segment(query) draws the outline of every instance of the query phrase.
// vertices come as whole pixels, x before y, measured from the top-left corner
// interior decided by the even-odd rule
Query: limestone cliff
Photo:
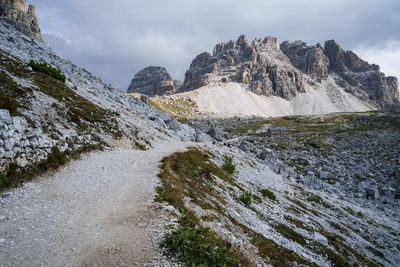
[[[33,5],[29,5],[27,12],[26,7],[26,0],[0,0],[0,21],[4,21],[15,26],[16,29],[26,35],[33,38],[42,39],[41,32],[38,23],[35,12],[35,8]]]
[[[189,69],[186,73],[184,84],[179,91],[191,91],[206,85],[211,86],[231,82],[241,83],[248,87],[251,91],[259,95],[276,96],[289,100],[304,92],[309,88],[319,88],[326,79],[334,79],[336,86],[355,96],[359,99],[378,108],[384,108],[398,105],[399,101],[398,80],[394,77],[387,77],[380,70],[379,66],[364,61],[351,51],[346,51],[333,40],[327,41],[323,47],[319,44],[311,46],[301,41],[278,43],[277,39],[272,37],[250,41],[243,35],[235,42],[221,43],[216,45],[212,55],[206,52],[200,54],[193,60]]]
[[[276,38],[269,37],[251,42],[243,35],[235,42],[221,43],[215,46],[213,56],[205,52],[195,58],[185,76],[185,81],[181,90],[184,91],[192,90],[214,82],[216,83],[220,82],[224,83],[233,82],[243,83],[248,85],[254,93],[267,96],[278,96],[290,100],[299,93],[304,92],[306,82],[304,78],[303,73],[293,66],[289,60],[283,53]]]
[[[353,51],[346,51],[334,40],[325,41],[324,49],[318,44],[315,46],[307,46],[305,42],[296,41],[292,43],[284,42],[281,46],[282,50],[292,63],[295,66],[312,77],[325,78],[328,74],[334,77],[336,83],[350,93],[362,100],[371,102],[379,107],[389,107],[397,104],[399,100],[398,82],[396,77],[386,77],[384,73],[380,72],[380,67],[375,64],[371,64],[361,59]]]

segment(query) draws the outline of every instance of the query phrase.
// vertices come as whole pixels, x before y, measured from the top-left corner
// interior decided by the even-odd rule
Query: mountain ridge
[[[320,44],[309,46],[304,41],[286,42],[279,43],[276,37],[267,37],[250,42],[245,35],[241,35],[236,41],[223,42],[215,45],[212,54],[204,52],[195,57],[186,73],[183,85],[177,90],[168,92],[176,95],[193,96],[189,92],[196,91],[202,88],[214,88],[225,87],[229,84],[235,83],[256,95],[266,97],[270,100],[275,96],[290,102],[297,98],[308,98],[310,94],[318,95],[321,88],[325,91],[330,91],[329,95],[335,96],[344,95],[339,99],[329,96],[331,108],[326,108],[327,112],[365,111],[365,108],[357,109],[357,105],[352,108],[338,106],[338,102],[346,102],[346,99],[353,97],[355,102],[362,102],[369,110],[391,108],[399,105],[398,78],[390,76],[386,77],[378,65],[369,63],[359,58],[354,52],[345,50],[334,40],[327,40],[323,48]],[[321,114],[312,112],[308,113],[299,112],[274,113],[274,116],[294,115]],[[203,103],[197,103],[200,110],[207,111]],[[315,98],[317,105],[324,105],[323,100],[319,101]],[[247,115],[260,115],[259,112]],[[207,113],[215,113],[213,109]],[[216,113],[224,113],[216,109]],[[214,101],[211,97],[208,101]],[[311,106],[306,110],[312,110]],[[130,88],[133,92],[135,88]],[[328,88],[324,87],[328,84]],[[269,112],[266,116],[270,116]]]

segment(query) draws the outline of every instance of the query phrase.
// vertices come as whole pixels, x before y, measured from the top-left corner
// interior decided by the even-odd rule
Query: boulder
[[[9,111],[4,109],[0,109],[0,121],[6,124],[12,124],[13,120],[11,116]]]
[[[140,98],[141,102],[142,102],[147,105],[149,105],[149,96],[144,94],[141,94]]]
[[[328,245],[329,243],[327,238],[323,235],[318,232],[314,232],[313,236],[314,240],[324,245]]]
[[[29,165],[29,161],[24,157],[18,157],[15,162],[16,162],[16,163],[19,167],[23,168]]]
[[[16,131],[20,133],[24,133],[22,132],[28,127],[28,123],[26,119],[23,117],[13,117],[13,126],[14,126]]]
[[[223,141],[225,139],[226,135],[226,133],[217,127],[214,126],[213,125],[207,133],[209,135],[217,141]]]
[[[195,142],[205,143],[206,142],[212,143],[213,141],[212,137],[209,135],[205,133],[198,129],[196,129],[195,138]]]
[[[266,149],[262,150],[258,155],[258,159],[259,158],[263,160],[267,160],[265,159],[269,158],[273,156],[273,151],[270,149]]]
[[[164,122],[165,121],[159,118],[156,118],[154,121],[154,123],[161,127],[161,128],[166,129],[167,127],[166,123]]]
[[[6,152],[7,151],[11,151],[15,144],[15,139],[11,137],[11,138],[4,140],[4,144],[3,146]]]
[[[242,151],[247,152],[248,152],[251,146],[251,144],[249,142],[245,141],[244,141],[240,143],[239,147]]]
[[[379,198],[379,192],[377,188],[367,188],[366,191],[366,195],[367,199],[371,199],[375,200]]]
[[[167,124],[169,128],[175,131],[179,131],[181,129],[181,125],[177,120],[173,119],[172,119],[168,121]]]

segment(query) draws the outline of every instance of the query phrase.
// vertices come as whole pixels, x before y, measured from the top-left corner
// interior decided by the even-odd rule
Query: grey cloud
[[[398,32],[400,25],[400,0],[341,0],[331,1],[309,0],[285,1],[275,0],[221,1],[201,0],[150,0],[146,1],[130,0],[56,0],[30,0],[36,5],[40,25],[48,43],[63,56],[94,72],[107,81],[122,89],[126,89],[131,79],[136,72],[148,65],[161,65],[166,67],[176,79],[182,79],[185,71],[194,57],[204,51],[211,51],[216,43],[233,39],[244,32],[250,39],[258,37],[275,36],[281,41],[288,40],[303,40],[312,44],[334,38],[346,49],[357,50],[360,46],[364,49],[384,49],[387,43],[399,43],[400,39]]]

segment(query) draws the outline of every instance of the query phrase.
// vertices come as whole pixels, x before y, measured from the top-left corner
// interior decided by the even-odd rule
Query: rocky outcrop
[[[309,46],[304,42],[300,41],[296,41],[292,43],[287,42],[281,43],[281,49],[291,62],[295,66],[303,72],[314,78],[320,79],[326,77],[329,73],[334,77],[337,84],[348,92],[354,95],[365,102],[369,102],[377,107],[389,107],[398,103],[399,99],[398,82],[396,77],[387,77],[380,71],[380,67],[375,64],[371,64],[361,59],[353,51],[346,51],[334,40],[325,41],[324,49],[318,44],[314,46]]]
[[[318,44],[314,46],[307,46],[305,42],[300,41],[296,41],[292,43],[285,41],[279,46],[283,52],[290,60],[293,65],[304,73],[308,74],[314,78],[322,78],[328,76],[330,62],[328,57],[324,53],[323,48]]]
[[[16,29],[21,32],[30,37],[40,39],[41,41],[42,37],[41,32],[38,23],[35,12],[35,7],[29,4],[28,11],[26,11],[26,0],[0,0],[0,20],[7,22],[15,26]]]
[[[364,61],[351,51],[346,51],[333,40],[327,41],[323,47],[319,44],[311,46],[301,41],[290,42],[286,41],[279,45],[277,38],[269,37],[251,42],[243,35],[235,42],[221,43],[216,45],[212,55],[206,52],[200,54],[193,60],[189,69],[186,73],[184,84],[179,91],[190,91],[207,85],[211,86],[222,83],[234,82],[243,84],[256,94],[268,96],[278,96],[290,100],[300,93],[306,92],[306,88],[320,88],[323,81],[329,78],[333,78],[337,87],[341,87],[347,92],[355,96],[359,99],[378,108],[390,107],[399,103],[398,79],[394,77],[386,77],[380,70],[379,66]]]
[[[278,96],[289,100],[296,96],[299,92],[304,92],[306,85],[302,72],[293,66],[288,59],[282,52],[276,38],[269,37],[251,42],[243,35],[235,42],[221,43],[215,46],[213,56],[206,52],[197,56],[193,61],[188,71],[186,72],[184,84],[180,91],[186,91],[193,90],[214,83],[219,83],[236,82],[246,84],[255,93],[259,95],[272,96]]]
[[[174,81],[165,68],[159,67],[150,66],[138,72],[132,80],[130,85],[127,91],[129,93],[138,93],[145,94],[151,96],[160,95],[164,95],[169,93],[173,93],[176,90]]]
[[[330,60],[330,71],[338,74],[337,83],[339,84],[349,92],[365,100],[369,100],[382,107],[392,106],[399,103],[398,81],[396,77],[385,77],[384,73],[380,72],[380,67],[375,64],[371,64],[361,59],[352,51],[346,51],[338,45],[336,41],[333,40],[325,41],[324,52]]]

